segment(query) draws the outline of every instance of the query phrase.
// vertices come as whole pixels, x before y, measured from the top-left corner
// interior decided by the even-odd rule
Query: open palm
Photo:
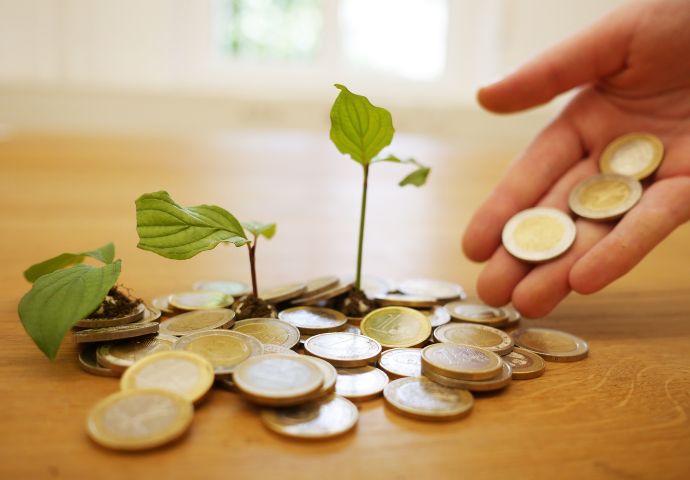
[[[477,98],[486,109],[501,113],[515,112],[550,101],[554,96],[578,86],[583,87],[564,109],[511,164],[497,185],[475,214],[464,236],[463,249],[472,261],[489,261],[478,281],[478,294],[489,304],[499,306],[510,302],[527,317],[536,318],[546,315],[572,290],[585,294],[596,292],[629,271],[670,232],[690,218],[690,27],[690,0],[656,0],[630,3],[618,9],[586,29],[527,63],[503,79],[480,90]],[[642,182],[646,188],[640,202],[617,223],[596,223],[582,218],[576,219],[577,237],[571,249],[554,261],[538,266],[529,265],[511,256],[501,244],[501,232],[506,222],[519,211],[536,206],[548,206],[569,212],[568,197],[571,189],[582,179],[599,173],[598,159],[605,146],[617,137],[630,132],[649,132],[659,137],[665,146],[664,161],[654,176]]]

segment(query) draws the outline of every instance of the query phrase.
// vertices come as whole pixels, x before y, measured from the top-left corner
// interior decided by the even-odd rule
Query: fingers
[[[497,185],[473,216],[463,238],[463,249],[467,257],[473,261],[482,262],[488,260],[494,253],[501,243],[501,233],[504,225],[511,217],[520,211],[533,206],[566,171],[584,155],[578,132],[565,117],[559,117],[542,132],[526,150],[512,162]]]
[[[509,303],[515,289],[532,270],[533,266],[517,259],[507,252],[501,245],[496,251],[487,265],[481,273],[478,280],[477,287],[478,294],[485,303],[497,307]],[[597,162],[592,158],[580,162],[567,172],[540,201],[538,205],[555,208],[569,212],[568,199],[569,193],[576,184],[585,178],[598,173]],[[567,284],[567,278],[568,272],[566,271],[561,280]]]
[[[508,113],[522,110],[546,103],[557,95],[580,85],[615,74],[625,68],[629,45],[644,5],[634,4],[621,7],[568,39],[538,55],[499,81],[480,89],[477,96],[479,103],[487,109],[499,113]]]
[[[569,273],[574,265],[595,245],[610,232],[613,227],[610,223],[597,223],[579,218],[576,222],[577,228],[577,236],[571,248],[556,260],[535,267],[519,284],[515,289],[512,296],[513,305],[523,315],[528,318],[540,318],[551,312],[571,291],[571,287],[569,283]]]
[[[676,228],[690,219],[690,177],[676,177],[657,181],[645,191],[639,203],[625,215],[612,232],[576,263],[569,275],[569,283],[575,291],[585,294],[594,293],[628,272],[662,240]]]

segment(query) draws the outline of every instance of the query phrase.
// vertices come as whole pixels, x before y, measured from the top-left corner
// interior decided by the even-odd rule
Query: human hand
[[[562,43],[546,51],[497,82],[478,90],[478,100],[485,108],[498,113],[511,113],[546,103],[559,94],[579,86],[584,86],[562,111],[510,165],[495,188],[474,215],[463,238],[463,250],[469,259],[479,262],[490,260],[478,278],[478,295],[489,305],[500,306],[512,301],[515,308],[527,317],[536,318],[546,315],[572,290],[584,294],[594,293],[628,272],[676,227],[690,219],[690,27],[690,0],[656,0],[626,4]],[[598,159],[605,146],[619,136],[632,132],[649,132],[659,137],[665,146],[665,157],[658,171],[642,184],[647,186],[639,203],[617,223],[597,223],[581,218],[576,219],[577,237],[571,249],[554,261],[536,266],[524,263],[509,254],[501,244],[502,228],[515,213],[536,206],[554,207],[569,213],[568,198],[571,189],[582,179],[599,173]]]

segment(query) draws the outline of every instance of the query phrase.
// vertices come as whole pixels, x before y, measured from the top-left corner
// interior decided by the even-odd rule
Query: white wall
[[[442,110],[474,108],[475,89],[486,79],[503,72],[580,28],[621,2],[612,0],[450,0],[448,60],[446,74],[437,82],[414,82],[349,72],[336,59],[338,51],[337,33],[327,27],[325,34],[324,56],[315,65],[303,69],[250,65],[220,60],[211,47],[211,0],[0,0],[0,121],[26,128],[87,128],[99,125],[103,118],[87,120],[92,99],[99,99],[105,105],[131,102],[131,108],[141,105],[140,117],[153,125],[166,108],[144,108],[147,102],[155,102],[158,107],[167,102],[177,111],[193,108],[196,101],[263,103],[280,100],[328,105],[336,95],[332,83],[344,83],[355,91],[364,92],[381,105]],[[337,0],[323,0],[327,24],[336,22]],[[84,104],[78,120],[56,110],[71,102],[78,111],[80,102]],[[125,127],[125,118],[109,117],[107,128]]]

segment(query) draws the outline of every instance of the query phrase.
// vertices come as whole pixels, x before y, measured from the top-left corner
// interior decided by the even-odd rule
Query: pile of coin
[[[387,284],[389,302],[406,304],[381,307],[354,321],[327,307],[294,304],[344,287],[338,277],[325,277],[301,284],[271,289],[265,298],[275,300],[279,318],[255,318],[237,321],[231,308],[204,308],[218,303],[189,300],[189,292],[164,296],[171,313],[159,322],[151,321],[123,326],[147,326],[151,331],[126,330],[99,335],[98,329],[74,333],[80,338],[102,342],[84,350],[80,356],[84,370],[101,376],[121,376],[121,391],[99,402],[88,415],[87,430],[94,441],[113,449],[147,449],[177,439],[191,424],[195,404],[199,404],[214,382],[262,408],[260,419],[268,429],[283,435],[302,438],[325,438],[348,432],[359,421],[356,404],[382,397],[386,406],[399,414],[422,420],[452,420],[470,413],[474,401],[471,392],[504,389],[514,380],[536,378],[545,372],[545,361],[579,361],[587,355],[587,344],[573,335],[541,328],[518,329],[508,334],[501,329],[517,326],[521,315],[510,307],[498,309],[467,300],[462,287],[453,283],[426,279],[411,279],[398,284],[398,298],[389,295],[394,289]],[[196,283],[204,299],[223,298],[212,294],[244,293],[240,282],[213,281]],[[415,297],[429,297],[429,302],[418,302]],[[383,296],[378,285],[375,297]]]
[[[641,181],[654,173],[661,163],[664,153],[663,143],[656,136],[646,133],[632,133],[620,137],[611,142],[603,151],[599,160],[601,174],[584,179],[571,190],[568,201],[570,208],[575,215],[595,221],[610,221],[619,219],[640,200],[643,191]],[[542,263],[556,258],[568,250],[575,240],[576,232],[575,224],[569,215],[557,209],[545,207],[538,207],[521,211],[510,219],[503,228],[502,241],[507,251],[517,258],[529,263]]]

